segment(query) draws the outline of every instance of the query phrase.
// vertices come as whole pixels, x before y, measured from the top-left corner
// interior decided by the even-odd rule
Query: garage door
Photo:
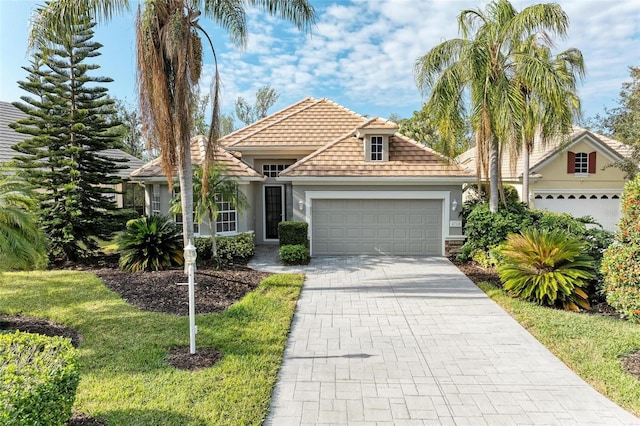
[[[312,254],[317,255],[442,255],[442,200],[371,200],[346,199],[332,200],[318,199],[313,201],[312,210],[311,234]]]
[[[620,200],[618,194],[588,193],[574,193],[554,194],[536,193],[534,204],[535,208],[560,213],[568,213],[576,217],[586,216],[587,215],[591,216],[607,230],[611,231],[615,231],[621,215],[620,210]]]

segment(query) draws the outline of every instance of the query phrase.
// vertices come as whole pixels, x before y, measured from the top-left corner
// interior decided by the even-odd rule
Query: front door
[[[265,239],[278,239],[278,224],[284,219],[283,214],[283,186],[264,186],[265,194]]]

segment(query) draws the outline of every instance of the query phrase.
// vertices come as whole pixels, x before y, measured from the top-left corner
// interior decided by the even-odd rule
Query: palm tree
[[[580,101],[576,93],[576,81],[584,76],[585,68],[582,53],[577,49],[568,49],[553,57],[548,46],[538,44],[538,37],[531,37],[522,47],[533,54],[523,56],[523,64],[519,64],[515,82],[519,86],[525,108],[522,116],[517,122],[520,143],[516,143],[512,150],[512,156],[517,158],[521,150],[523,158],[522,202],[528,203],[529,185],[529,157],[537,137],[543,145],[551,138],[564,138],[570,134],[574,120],[580,117]]]
[[[212,258],[217,257],[216,231],[216,223],[219,211],[219,203],[223,201],[228,202],[239,212],[249,207],[249,202],[246,196],[243,192],[239,191],[237,179],[227,174],[227,170],[223,165],[218,163],[212,166],[211,172],[207,178],[208,190],[206,193],[202,191],[203,173],[202,168],[196,165],[194,168],[193,192],[194,196],[194,220],[200,224],[206,219],[208,219],[211,236]],[[181,196],[178,193],[172,200],[172,204],[170,209],[170,213],[175,214],[182,214],[184,210],[182,210]]]
[[[424,95],[430,88],[430,95],[424,107],[436,118],[440,135],[446,140],[454,140],[454,136],[464,125],[464,115],[468,114],[474,134],[478,156],[478,180],[488,177],[490,185],[490,209],[497,212],[501,185],[500,178],[501,148],[517,138],[518,132],[514,117],[522,117],[526,107],[518,86],[513,81],[517,67],[525,63],[524,58],[533,53],[522,50],[523,42],[536,33],[545,41],[552,41],[549,33],[562,36],[566,34],[569,19],[558,4],[545,4],[533,5],[517,12],[507,0],[495,0],[486,6],[485,10],[465,10],[460,13],[458,20],[461,37],[443,42],[418,59],[415,66],[417,86]],[[520,69],[522,73],[534,70]]]
[[[139,103],[143,125],[148,141],[154,141],[159,149],[163,168],[171,187],[174,174],[177,169],[182,195],[181,199],[183,211],[193,211],[192,170],[190,151],[190,127],[193,123],[191,103],[193,89],[199,85],[203,60],[203,49],[200,34],[205,37],[216,61],[215,52],[211,39],[199,24],[199,18],[201,14],[217,23],[227,30],[232,41],[240,46],[245,46],[247,37],[246,6],[256,6],[295,24],[301,30],[309,30],[315,21],[315,10],[306,0],[148,0],[139,4],[136,22],[137,74],[139,86]],[[99,21],[108,20],[115,14],[128,9],[130,0],[51,0],[33,17],[30,35],[31,46],[46,45],[48,32],[63,33],[82,17],[88,16]],[[214,154],[219,132],[219,77],[216,64],[212,101],[212,123],[207,143],[202,190],[207,191],[207,177],[214,160]],[[183,223],[183,233],[185,246],[193,237],[193,218],[186,214]]]
[[[37,206],[37,201],[32,191],[28,188],[26,183],[8,169],[1,167],[0,172],[0,269],[27,269],[44,266],[46,262],[46,244],[45,239],[32,213]]]

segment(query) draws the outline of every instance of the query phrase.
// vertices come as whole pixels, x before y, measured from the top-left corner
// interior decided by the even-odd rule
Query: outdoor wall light
[[[300,211],[302,211],[304,208],[304,202],[303,200],[299,200],[298,205]]]
[[[458,203],[456,199],[454,198],[451,204],[451,209],[452,211],[456,211],[457,207],[458,207]]]

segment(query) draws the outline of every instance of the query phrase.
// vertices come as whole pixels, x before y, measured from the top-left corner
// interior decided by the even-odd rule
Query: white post
[[[194,269],[197,256],[196,248],[195,248],[190,240],[188,244],[184,249],[184,257],[188,270],[188,280],[189,302],[189,319],[190,341],[190,354],[196,354],[196,349],[195,337],[197,330],[195,323],[195,294]]]

